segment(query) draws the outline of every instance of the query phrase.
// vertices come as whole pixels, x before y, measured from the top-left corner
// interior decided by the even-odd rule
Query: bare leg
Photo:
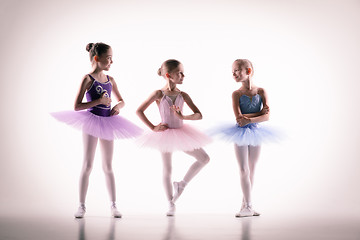
[[[111,203],[116,201],[116,195],[115,180],[113,172],[112,165],[113,154],[114,144],[112,140],[111,141],[102,139],[100,139],[100,143],[102,155],[102,167],[105,175],[107,187],[109,194]]]
[[[79,196],[80,204],[84,204],[85,202],[87,191],[88,190],[89,178],[93,165],[94,157],[98,139],[97,138],[90,135],[84,133],[83,135],[84,153],[83,165],[82,170],[80,175],[79,192]]]
[[[163,152],[165,153],[160,153],[162,154],[163,166],[163,183],[167,199],[169,200],[167,201],[172,201],[173,195],[173,190],[171,181],[172,169],[172,153],[168,152]]]

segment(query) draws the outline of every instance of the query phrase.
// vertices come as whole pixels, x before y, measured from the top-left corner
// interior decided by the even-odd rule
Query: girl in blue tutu
[[[276,140],[276,135],[271,128],[264,126],[258,123],[268,121],[270,112],[267,94],[265,89],[255,86],[252,81],[252,77],[254,73],[253,65],[248,59],[236,59],[232,66],[232,72],[234,80],[242,84],[242,86],[232,94],[232,104],[235,117],[237,124],[222,127],[216,131],[223,138],[234,143],[235,153],[240,169],[241,186],[243,194],[243,200],[240,212],[236,213],[236,217],[242,217],[257,216],[261,214],[254,211],[252,207],[251,191],[253,186],[255,169],[260,153],[262,143],[270,141]]]
[[[115,181],[112,168],[113,150],[113,140],[116,138],[129,138],[137,136],[141,134],[142,130],[132,123],[119,115],[120,109],[124,107],[124,101],[120,94],[115,81],[113,77],[104,74],[104,71],[108,71],[113,62],[112,59],[112,50],[109,45],[102,43],[89,43],[86,48],[90,55],[90,59],[92,67],[91,72],[83,77],[81,85],[76,98],[74,107],[75,111],[65,111],[52,113],[52,116],[58,120],[77,128],[83,130],[84,155],[83,166],[80,177],[79,190],[79,195],[80,205],[75,215],[76,218],[82,218],[86,211],[85,202],[89,181],[89,177],[92,169],[97,143],[100,142],[103,159],[102,165],[105,174],[107,187],[109,192],[111,204],[111,212],[113,217],[122,217],[116,206],[116,200]],[[117,102],[112,108],[111,106],[111,92],[115,95]],[[82,102],[85,95],[86,95],[87,102]]]

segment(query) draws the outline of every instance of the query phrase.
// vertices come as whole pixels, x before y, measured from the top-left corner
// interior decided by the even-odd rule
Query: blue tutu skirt
[[[278,142],[281,138],[281,132],[272,127],[261,124],[255,123],[251,123],[241,127],[237,124],[230,124],[224,125],[217,127],[210,131],[210,135],[217,136],[226,141],[235,143],[240,146],[249,145],[256,146],[264,144],[262,143]]]

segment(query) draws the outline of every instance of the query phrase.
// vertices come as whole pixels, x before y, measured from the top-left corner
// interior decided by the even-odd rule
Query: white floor
[[[264,216],[239,219],[230,214],[179,214],[175,217],[168,217],[160,215],[134,215],[124,216],[121,220],[103,216],[88,216],[83,219],[75,219],[70,216],[66,218],[62,217],[5,217],[0,218],[0,240],[40,240],[45,239],[58,240],[69,240],[73,239],[84,240],[147,239],[171,240],[175,239],[198,240],[204,239],[208,240],[217,239],[256,240],[260,239],[273,240],[271,239],[302,240],[307,239],[346,240],[351,239],[360,240],[360,217],[315,216],[303,217]]]

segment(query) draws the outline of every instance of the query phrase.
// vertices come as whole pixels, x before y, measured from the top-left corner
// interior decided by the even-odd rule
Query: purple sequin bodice
[[[100,98],[104,92],[106,97],[111,97],[112,85],[110,81],[108,76],[107,75],[108,81],[104,83],[99,82],[95,79],[90,75],[89,75],[93,82],[91,86],[87,92],[86,93],[86,98],[88,102],[95,100]],[[107,106],[102,104],[101,104],[88,109],[88,111],[96,115],[106,117],[110,116],[111,108],[111,106]]]

